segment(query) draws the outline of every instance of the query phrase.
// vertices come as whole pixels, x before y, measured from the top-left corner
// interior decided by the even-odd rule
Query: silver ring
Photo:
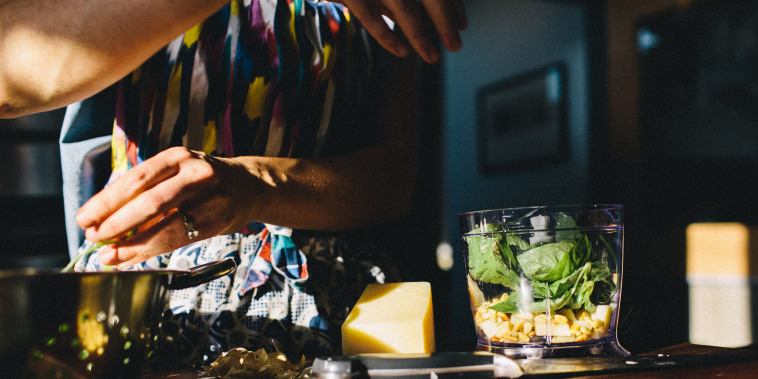
[[[185,229],[187,233],[188,239],[191,240],[199,236],[199,232],[195,226],[193,220],[188,215],[181,211],[178,212],[182,218],[183,224]]]

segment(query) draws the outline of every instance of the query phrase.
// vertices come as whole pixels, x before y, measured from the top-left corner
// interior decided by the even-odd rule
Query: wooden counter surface
[[[750,348],[727,348],[684,343],[645,353],[639,356],[656,356],[660,354],[675,356],[691,355],[703,357],[702,364],[690,367],[676,367],[647,371],[633,371],[621,373],[609,374],[589,375],[578,373],[574,375],[561,377],[584,378],[679,378],[710,378],[714,377],[729,378],[745,378],[758,377],[758,351]],[[717,357],[723,355],[739,357],[736,362],[719,363]]]

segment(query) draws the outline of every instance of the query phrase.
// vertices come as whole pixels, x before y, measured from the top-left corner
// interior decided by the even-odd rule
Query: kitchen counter
[[[750,348],[727,348],[684,343],[638,355],[642,357],[681,357],[686,359],[687,364],[655,369],[636,369],[620,372],[581,372],[569,374],[543,375],[525,375],[521,377],[528,378],[541,377],[550,378],[554,377],[591,378],[686,378],[717,377],[747,377],[758,376],[758,351]],[[207,374],[191,371],[145,375],[141,379],[212,379]]]
[[[697,365],[677,367],[647,371],[634,371],[610,374],[592,375],[578,375],[570,377],[577,378],[671,378],[677,378],[730,377],[741,378],[758,376],[758,351],[751,348],[727,348],[683,343],[639,355],[641,356],[688,356],[702,359]]]

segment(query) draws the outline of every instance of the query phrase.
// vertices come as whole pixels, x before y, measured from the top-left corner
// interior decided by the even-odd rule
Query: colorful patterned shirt
[[[168,45],[114,87],[115,107],[111,145],[111,182],[158,152],[177,145],[222,157],[253,155],[279,157],[331,156],[370,144],[371,134],[360,121],[369,85],[381,70],[374,43],[341,4],[307,0],[236,0]],[[374,262],[382,259],[366,251],[348,254],[348,246],[332,238],[298,237],[290,229],[253,222],[233,234],[210,238],[144,262],[132,269],[183,269],[230,256],[238,262],[237,273],[197,287],[172,292],[164,320],[164,344],[160,367],[207,363],[220,353],[236,346],[276,348],[299,357],[339,352],[334,342],[346,310],[367,283],[384,280],[386,270]],[[79,263],[77,270],[101,270],[97,252]],[[310,260],[315,259],[321,272],[311,274]]]

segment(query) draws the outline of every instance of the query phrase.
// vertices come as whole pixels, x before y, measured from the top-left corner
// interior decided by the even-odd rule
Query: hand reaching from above
[[[441,40],[443,46],[450,51],[458,51],[462,46],[459,32],[467,27],[467,19],[463,0],[338,0],[338,2],[345,4],[357,17],[372,36],[386,49],[399,56],[405,56],[410,52],[408,42],[428,64],[439,61],[440,53],[437,43],[437,39]],[[407,42],[398,34],[389,28],[382,15],[393,21],[402,31]]]

